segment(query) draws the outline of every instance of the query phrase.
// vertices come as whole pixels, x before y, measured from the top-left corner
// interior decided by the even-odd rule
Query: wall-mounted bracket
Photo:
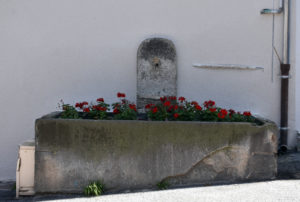
[[[290,75],[280,75],[278,76],[282,79],[291,79],[293,77]]]
[[[264,14],[279,14],[283,12],[283,0],[281,0],[280,3],[280,5],[278,9],[265,9],[261,10],[261,12],[259,13]]]
[[[212,69],[228,69],[245,70],[264,70],[264,68],[259,66],[251,66],[245,65],[229,64],[193,64],[193,67],[201,68]]]

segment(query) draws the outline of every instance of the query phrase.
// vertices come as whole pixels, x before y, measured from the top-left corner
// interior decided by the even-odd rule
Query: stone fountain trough
[[[158,182],[165,181],[173,187],[214,184],[233,183],[246,181],[274,179],[277,172],[277,160],[276,156],[277,146],[277,126],[271,122],[263,122],[261,126],[248,123],[221,123],[199,122],[162,122],[138,121],[72,120],[58,119],[56,114],[51,114],[36,121],[36,145],[35,190],[39,193],[43,192],[52,193],[58,192],[69,193],[75,193],[82,192],[84,187],[92,181],[101,180],[109,191],[115,192],[127,190],[150,189],[155,188]]]
[[[208,122],[159,122],[137,120],[133,121],[103,120],[82,120],[60,119],[58,113],[53,113],[36,120],[36,135],[35,140],[36,144],[35,163],[35,192],[40,193],[81,193],[90,182],[100,180],[110,192],[115,192],[128,190],[151,189],[155,188],[156,184],[163,181],[173,187],[231,183],[250,181],[274,179],[277,172],[277,139],[278,129],[274,123],[267,121],[257,121],[261,124],[242,123]],[[139,112],[143,112],[143,106],[148,103],[158,102],[160,96],[177,96],[177,67],[175,46],[170,40],[155,38],[145,40],[139,48],[137,66],[137,103]]]

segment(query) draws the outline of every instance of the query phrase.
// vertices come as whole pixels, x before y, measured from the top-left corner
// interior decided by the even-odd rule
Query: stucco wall
[[[154,36],[165,37],[172,40],[177,48],[178,60],[178,94],[188,98],[202,101],[213,98],[220,106],[242,110],[248,110],[279,123],[279,108],[279,63],[274,56],[274,81],[271,80],[272,50],[272,16],[261,16],[259,10],[273,6],[273,0],[185,0],[96,0],[29,0],[25,1],[9,0],[0,0],[0,7],[0,111],[1,115],[0,120],[0,180],[14,178],[18,144],[34,136],[34,120],[42,115],[55,110],[60,99],[72,104],[76,101],[91,101],[100,96],[111,102],[115,101],[115,93],[119,91],[126,93],[131,101],[136,99],[136,55],[139,44],[146,38]],[[233,70],[211,70],[194,68],[192,63],[238,64],[263,66],[264,70],[245,71]],[[275,45],[281,53],[282,39],[282,15],[275,17]],[[294,139],[292,135],[289,141],[292,147]]]
[[[297,88],[296,89],[296,114],[296,128],[299,132],[300,130],[300,69],[300,38],[298,37],[296,40],[296,75],[295,77],[296,83],[295,85],[299,87]],[[296,35],[298,36],[300,36],[300,12],[297,12],[296,17]],[[296,10],[299,11],[300,11],[300,3],[298,0],[296,3]]]

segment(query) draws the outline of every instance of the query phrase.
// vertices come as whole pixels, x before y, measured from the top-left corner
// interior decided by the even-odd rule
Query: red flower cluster
[[[229,115],[231,116],[236,113],[235,110],[231,109],[229,109]]]
[[[121,113],[120,112],[116,107],[113,111],[114,115],[115,114]]]
[[[215,102],[211,100],[207,101],[206,102],[205,100],[204,105],[206,108],[210,108],[214,106],[215,106]]]
[[[199,105],[196,105],[194,106],[196,110],[201,111],[202,109],[203,108]]]
[[[153,112],[151,113],[155,113],[154,114],[158,112],[158,107],[154,107],[151,111]]]
[[[161,102],[165,102],[167,99],[167,97],[160,97]]]
[[[215,108],[209,108],[209,111],[213,113],[216,112],[217,109]]]
[[[184,97],[179,97],[178,100],[182,102],[186,100]]]
[[[121,98],[124,97],[122,98],[126,97],[126,94],[118,92],[117,95],[118,98]]]
[[[169,99],[174,101],[175,100],[178,98],[175,96],[170,96]]]
[[[218,117],[222,119],[224,119],[227,115],[228,113],[226,109],[221,109],[219,113],[218,112]]]
[[[176,113],[173,115],[176,120],[179,116],[179,115],[180,114]]]
[[[84,101],[85,102],[77,103],[76,102],[75,107],[78,108],[82,109],[85,105],[88,105],[88,102]]]
[[[251,112],[247,111],[246,111],[242,114],[245,116],[252,116]]]
[[[85,108],[84,107],[83,112],[88,112],[86,113],[90,112],[90,109],[89,108]]]
[[[129,108],[135,111],[137,111],[136,106],[135,104],[129,104]]]
[[[192,105],[196,106],[199,105],[198,102],[194,101],[192,101],[191,104]]]
[[[153,106],[155,105],[153,104],[147,104],[145,107],[145,109],[149,109]]]
[[[104,102],[104,99],[103,98],[99,98],[98,97],[97,102]]]
[[[202,107],[197,103],[199,102],[193,101],[192,100],[191,105],[193,105],[196,110],[201,111],[202,109]]]
[[[107,111],[107,108],[106,107],[102,107],[97,105],[93,105],[95,106],[91,107],[95,110],[100,111]]]
[[[173,110],[177,110],[179,108],[178,105],[173,105],[169,107],[168,110],[170,112]]]
[[[171,103],[170,101],[166,101],[165,103],[164,101],[164,106],[168,107],[172,104]]]

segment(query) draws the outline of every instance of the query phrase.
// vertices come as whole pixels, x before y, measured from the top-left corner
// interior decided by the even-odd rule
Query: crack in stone
[[[170,176],[164,178],[162,181],[166,181],[173,178],[183,177],[187,175],[193,171],[197,166],[205,160],[219,152],[222,151],[235,148],[241,148],[237,146],[226,146],[221,148],[220,148],[211,152],[208,154],[195,164],[189,169],[184,173]]]

